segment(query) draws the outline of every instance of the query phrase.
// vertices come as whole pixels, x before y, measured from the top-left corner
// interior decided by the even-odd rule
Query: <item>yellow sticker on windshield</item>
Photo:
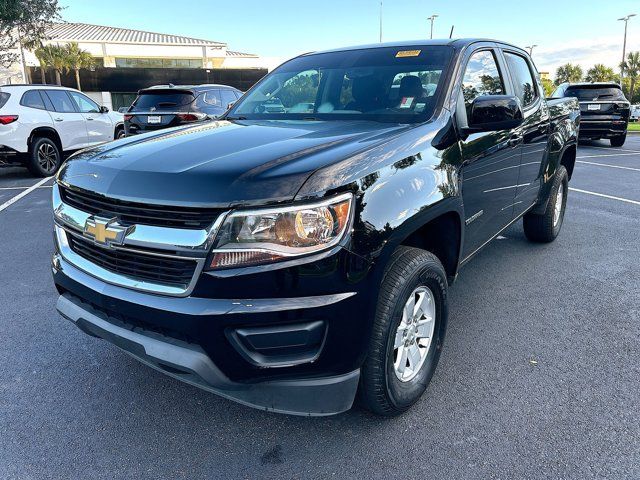
[[[409,57],[415,57],[420,55],[421,51],[422,50],[406,50],[404,51],[398,51],[395,56],[396,58]]]

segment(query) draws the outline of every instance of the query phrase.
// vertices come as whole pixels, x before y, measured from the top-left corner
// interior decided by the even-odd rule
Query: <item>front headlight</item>
[[[342,238],[347,230],[351,215],[352,194],[348,193],[318,202],[287,207],[234,212],[227,217],[218,232],[207,268],[212,269],[231,268],[275,262],[324,250],[337,244]]]

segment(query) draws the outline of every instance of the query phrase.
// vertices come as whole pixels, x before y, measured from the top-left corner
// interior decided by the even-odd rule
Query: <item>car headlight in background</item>
[[[320,251],[336,245],[343,237],[349,224],[353,197],[350,192],[318,202],[287,207],[269,208],[234,212],[227,216],[218,232],[207,269],[233,268],[275,262]]]

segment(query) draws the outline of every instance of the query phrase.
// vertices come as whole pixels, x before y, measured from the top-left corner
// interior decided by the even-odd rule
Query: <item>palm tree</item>
[[[49,56],[49,52],[47,46],[40,45],[39,47],[35,49],[34,53],[37,58],[39,62],[40,67],[41,77],[42,84],[46,84],[46,70],[50,65]]]
[[[83,68],[89,68],[94,65],[94,60],[90,53],[80,48],[76,42],[70,42],[65,49],[65,58],[68,68],[74,70],[77,87],[78,90],[81,90],[81,87],[79,71]]]
[[[568,82],[579,82],[583,76],[583,70],[579,65],[575,65],[568,63],[557,69],[555,82],[557,86],[558,85]]]
[[[602,82],[613,81],[615,74],[612,68],[607,67],[602,64],[595,64],[592,68],[588,70],[586,75],[585,80],[589,82]]]
[[[621,63],[621,68],[624,72],[627,77],[630,81],[630,90],[629,101],[633,101],[636,83],[640,74],[640,52],[629,52],[625,61]]]
[[[61,74],[68,71],[68,63],[66,59],[66,51],[65,47],[58,45],[47,45],[42,47],[42,51],[43,57],[47,66],[55,69],[56,81],[57,85],[61,85]]]

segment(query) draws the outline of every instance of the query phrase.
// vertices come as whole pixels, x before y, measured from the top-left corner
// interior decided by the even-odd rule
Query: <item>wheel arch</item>
[[[63,148],[61,140],[56,130],[50,127],[36,127],[30,134],[27,143],[30,151],[32,145],[36,138],[42,138],[40,137],[48,138],[54,142],[58,146],[61,156],[63,152]]]
[[[449,283],[453,283],[458,271],[462,246],[463,234],[462,217],[459,211],[452,209],[435,215],[402,238],[397,246],[407,246],[419,248],[433,253],[440,261],[445,269]]]
[[[119,122],[115,124],[114,129],[114,139],[117,139],[118,132],[119,130],[123,130],[125,129],[124,122]]]
[[[577,145],[571,144],[564,150],[560,159],[560,165],[562,165],[566,168],[568,175],[570,181],[572,174],[574,169],[577,156]]]

